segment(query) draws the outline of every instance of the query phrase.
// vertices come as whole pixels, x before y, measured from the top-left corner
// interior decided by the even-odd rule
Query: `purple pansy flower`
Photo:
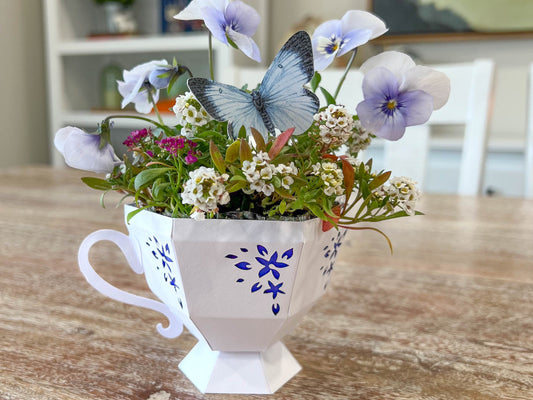
[[[369,12],[358,10],[351,10],[344,15],[341,20],[332,20],[325,22],[316,28],[312,38],[314,58],[314,66],[316,71],[321,71],[330,65],[335,57],[339,57],[373,39],[385,33],[387,29],[383,21]]]
[[[260,52],[255,42],[251,38],[255,33],[260,21],[260,16],[255,9],[239,0],[232,1],[226,0],[193,0],[187,7],[173,18],[183,20],[192,20],[199,19],[203,21],[214,37],[223,43],[228,44],[235,44],[243,53],[257,62],[261,62]]]
[[[160,67],[168,64],[166,60],[156,60],[138,65],[131,70],[124,70],[123,75],[123,81],[118,81],[118,89],[123,98],[121,105],[123,109],[128,103],[134,103],[136,111],[140,113],[147,114],[151,112],[153,105],[148,94],[151,94],[153,101],[157,102],[159,98],[159,90],[150,83],[149,77],[152,72]]]
[[[377,136],[390,140],[398,140],[404,135],[406,126],[420,125],[427,122],[433,110],[440,108],[445,104],[449,96],[450,88],[450,82],[445,74],[427,67],[417,66],[410,57],[402,53],[392,51],[383,53],[369,59],[361,66],[361,70],[365,75],[363,82],[363,91],[364,99],[357,107],[357,113],[363,127]]]
[[[101,149],[100,146],[101,136],[90,134],[76,127],[68,126],[57,130],[54,140],[54,144],[57,149],[64,157],[66,164],[73,168],[100,173],[108,173],[113,171],[114,167],[122,163],[115,153],[112,146],[108,143]]]

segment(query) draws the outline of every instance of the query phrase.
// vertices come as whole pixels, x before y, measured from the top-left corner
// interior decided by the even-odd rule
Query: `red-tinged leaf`
[[[266,145],[263,137],[260,133],[260,132],[255,129],[256,128],[251,127],[251,132],[256,144],[256,147],[257,151],[261,151],[265,152],[266,150]]]
[[[247,141],[243,139],[240,142],[240,156],[241,166],[244,161],[251,161],[253,156],[252,155],[252,151]]]
[[[225,161],[230,164],[234,162],[239,157],[240,149],[240,140],[236,140],[228,147],[226,152]]]
[[[332,220],[332,221],[323,220],[322,223],[322,231],[325,232],[329,231],[331,229],[335,226],[333,223],[337,224],[339,220],[340,216],[341,210],[340,206],[335,206],[332,210],[335,215],[327,215],[328,218]]]
[[[277,155],[279,154],[290,138],[294,132],[295,128],[291,128],[282,133],[274,140],[273,144],[268,153],[270,160],[274,160]]]
[[[339,157],[335,155],[331,154],[324,154],[323,153],[322,158],[327,159],[333,161],[337,161]]]
[[[344,208],[346,208],[353,190],[355,179],[355,172],[353,167],[346,159],[342,158],[342,167],[344,179],[345,193],[345,203]]]
[[[220,151],[214,143],[213,141],[210,141],[210,155],[217,169],[221,174],[225,173],[226,167],[226,165],[223,157]]]

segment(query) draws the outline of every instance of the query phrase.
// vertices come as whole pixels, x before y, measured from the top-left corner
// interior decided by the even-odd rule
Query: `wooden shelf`
[[[208,50],[208,39],[206,34],[200,33],[192,33],[190,34],[149,36],[143,37],[127,36],[115,38],[101,38],[78,40],[65,41],[58,44],[58,53],[64,56],[71,55],[94,55],[140,53],[146,53],[168,51],[191,51]],[[215,49],[220,46],[214,45]]]

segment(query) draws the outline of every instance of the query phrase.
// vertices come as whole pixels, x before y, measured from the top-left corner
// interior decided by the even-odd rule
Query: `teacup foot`
[[[300,371],[301,367],[285,346],[279,341],[263,352],[232,352],[212,351],[204,341],[199,341],[179,365],[180,369],[202,393],[267,394],[273,393]]]

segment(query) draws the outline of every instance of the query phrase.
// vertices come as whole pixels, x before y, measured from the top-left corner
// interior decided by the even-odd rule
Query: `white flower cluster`
[[[353,127],[351,135],[346,142],[350,153],[352,154],[356,154],[360,151],[364,150],[371,144],[372,138],[370,134],[367,130],[363,128],[359,120],[353,121]]]
[[[335,194],[335,195],[339,196],[344,194],[343,180],[344,176],[342,170],[336,163],[332,162],[324,162],[320,163],[316,163],[313,167],[313,174],[319,176],[322,180],[325,186],[324,193],[328,196]]]
[[[328,144],[334,146],[338,146],[346,142],[352,134],[353,117],[344,106],[331,104],[323,111],[314,115],[314,119],[319,129],[320,139],[324,144]]]
[[[212,168],[202,166],[189,173],[189,179],[185,182],[182,197],[183,204],[190,204],[194,206],[193,214],[191,214],[191,218],[197,219],[201,219],[205,218],[205,212],[216,212],[219,205],[227,204],[230,200],[230,196],[226,189],[224,184],[228,178],[228,174],[220,175]]]
[[[416,202],[420,199],[421,194],[416,185],[418,183],[407,177],[395,177],[389,180],[389,184],[383,186],[377,191],[378,195],[382,197],[389,196],[391,203],[402,209],[409,215],[414,215]]]
[[[293,176],[298,175],[298,170],[293,162],[287,165],[282,164],[278,165],[273,165],[269,163],[270,159],[267,153],[261,151],[253,157],[252,161],[243,161],[242,170],[244,173],[247,180],[250,184],[250,188],[252,192],[254,191],[269,196],[274,192],[275,188],[272,182],[275,178],[280,179],[281,187],[288,190],[294,182]]]
[[[173,106],[173,110],[178,120],[177,124],[183,126],[181,133],[181,135],[190,138],[196,132],[195,128],[206,124],[212,120],[212,119],[203,107],[199,103],[191,92],[187,92],[177,97],[175,105]]]

